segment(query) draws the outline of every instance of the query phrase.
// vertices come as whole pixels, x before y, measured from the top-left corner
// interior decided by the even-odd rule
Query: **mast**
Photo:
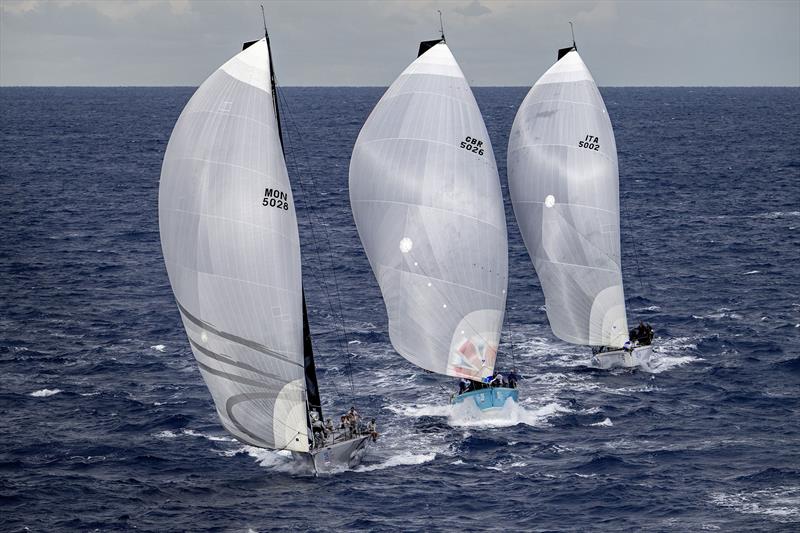
[[[311,335],[304,288],[302,294],[304,359],[306,389],[308,410],[317,412],[319,419],[323,422],[323,416],[321,406],[321,400],[316,372]],[[261,5],[262,17],[264,24],[265,39],[268,51],[271,90],[279,137],[281,147],[285,156],[285,150],[278,102],[278,98],[269,36],[267,30],[263,5]]]
[[[418,55],[417,57],[419,57],[429,50],[434,46],[440,43],[446,43],[442,19],[442,14],[440,10],[437,11],[439,15],[440,27],[440,32],[441,38],[427,41],[422,41],[419,46]]]
[[[570,28],[571,28],[572,41],[572,45],[573,46],[559,49],[558,52],[557,60],[559,60],[565,55],[571,51],[577,51],[577,46],[575,40],[573,22],[569,21]]]

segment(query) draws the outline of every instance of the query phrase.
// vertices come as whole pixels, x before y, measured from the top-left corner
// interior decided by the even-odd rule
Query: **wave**
[[[400,466],[419,465],[435,460],[437,454],[435,452],[418,454],[408,451],[391,457],[385,461],[377,464],[360,465],[353,470],[359,472],[367,472]]]
[[[210,441],[215,442],[239,442],[234,438],[226,436],[222,436],[208,435],[189,429],[183,429],[181,433],[188,436],[204,438]]]
[[[605,427],[612,427],[613,423],[610,418],[607,417],[602,421],[590,424],[590,426]]]
[[[244,453],[252,457],[259,466],[266,469],[282,473],[298,475],[310,475],[314,473],[309,467],[309,463],[294,460],[290,451],[280,450],[271,450],[245,445],[246,446],[229,451],[230,456]]]
[[[762,515],[772,520],[783,523],[791,523],[800,521],[800,486],[783,486],[768,489],[749,492],[743,491],[732,493],[716,493],[711,495],[711,502],[721,507],[729,508],[744,514]]]
[[[36,397],[47,397],[64,392],[60,389],[45,389],[47,388],[39,390],[29,393],[29,396]]]
[[[563,414],[572,412],[572,410],[556,402],[552,402],[540,407],[530,409],[509,399],[501,409],[494,411],[482,411],[472,402],[464,402],[454,405],[445,404],[433,405],[412,405],[390,406],[389,409],[401,415],[418,418],[423,417],[438,417],[447,418],[448,425],[452,427],[478,427],[489,428],[508,427],[523,424],[531,426],[543,426],[549,418]]]
[[[692,356],[668,356],[665,355],[654,357],[646,368],[643,368],[644,371],[655,374],[659,374],[673,369],[678,367],[705,360],[703,358]]]

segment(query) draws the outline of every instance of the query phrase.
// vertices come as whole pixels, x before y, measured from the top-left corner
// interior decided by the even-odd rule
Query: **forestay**
[[[545,294],[547,315],[554,334],[567,342],[597,346],[621,347],[627,339],[627,325],[621,271],[617,152],[612,127],[604,103],[591,75],[577,52],[573,50],[565,55],[538,80],[524,100],[516,116],[509,139],[508,156],[509,186],[515,215]]]
[[[263,38],[227,62],[201,85],[182,112],[169,141],[162,170],[159,197],[160,233],[168,274],[194,354],[224,427],[240,440],[256,446],[308,452],[303,354],[300,246],[293,199],[281,147],[271,93],[267,44]]]
[[[357,140],[350,165],[350,199],[358,231],[384,299],[388,315],[390,340],[397,352],[417,366],[442,374],[478,379],[493,371],[504,313],[508,272],[506,227],[500,185],[492,148],[482,116],[467,81],[446,44],[442,42],[429,48],[409,66],[389,88],[367,120]]]

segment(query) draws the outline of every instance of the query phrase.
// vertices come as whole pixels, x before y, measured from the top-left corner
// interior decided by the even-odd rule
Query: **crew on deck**
[[[313,449],[364,436],[371,438],[374,443],[379,435],[374,417],[365,428],[360,422],[361,417],[355,407],[351,406],[347,413],[340,417],[340,426],[335,427],[330,417],[323,423],[320,413],[315,410],[309,411],[309,419],[312,436],[309,440],[309,445]]]
[[[499,387],[516,389],[519,378],[515,371],[512,370],[507,376],[495,371],[491,376],[487,376],[483,381],[478,381],[461,378],[459,382],[459,395],[465,393],[488,388],[494,388]]]
[[[638,343],[638,345],[651,345],[654,335],[654,330],[650,325],[640,321],[639,325],[630,330],[629,339],[632,343]]]

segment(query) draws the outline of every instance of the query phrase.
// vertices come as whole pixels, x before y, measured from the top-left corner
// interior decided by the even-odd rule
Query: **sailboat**
[[[357,466],[364,455],[369,436],[362,434],[330,435],[318,430],[324,422],[302,281],[299,231],[285,158],[269,40],[265,30],[265,38],[245,43],[243,50],[216,70],[195,92],[175,124],[164,158],[159,191],[159,217],[161,241],[167,271],[191,348],[224,428],[244,444],[274,450],[286,450],[317,473]]]
[[[647,364],[652,354],[652,328],[643,324],[633,332],[628,331],[621,267],[619,180],[616,144],[611,123],[601,95],[589,71],[579,55],[573,38],[573,46],[559,50],[556,63],[535,83],[518,110],[510,133],[508,149],[508,181],[515,216],[544,293],[548,320],[554,335],[568,343],[592,346],[591,365],[600,368],[633,367]]]
[[[493,376],[505,309],[508,272],[508,258],[506,224],[499,178],[491,143],[475,98],[460,68],[447,45],[442,30],[442,38],[420,43],[418,56],[390,86],[367,119],[355,143],[349,170],[350,201],[358,232],[383,296],[388,317],[390,341],[397,353],[420,368],[439,374],[469,380],[471,390],[452,396],[451,403],[473,401],[482,411],[501,408],[509,398],[518,401],[517,388],[486,385]]]

